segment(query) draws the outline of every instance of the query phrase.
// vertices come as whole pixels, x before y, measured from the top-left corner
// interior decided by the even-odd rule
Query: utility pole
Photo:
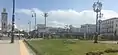
[[[15,0],[13,0],[13,7],[12,20],[12,28],[11,37],[12,35],[11,39],[11,43],[14,43],[14,26],[15,22],[14,24],[15,20]]]

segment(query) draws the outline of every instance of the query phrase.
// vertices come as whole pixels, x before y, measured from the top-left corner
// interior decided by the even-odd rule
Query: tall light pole
[[[93,7],[94,12],[96,12],[96,34],[94,39],[94,43],[98,43],[98,22],[99,14],[101,11],[102,7],[102,3],[100,2],[99,1],[99,0],[96,2],[94,2]]]
[[[48,13],[44,13],[45,21],[45,29],[47,24],[46,22],[47,22]]]
[[[18,31],[19,36],[18,37],[20,40],[20,29]],[[19,18],[18,20],[20,20]],[[20,26],[18,27],[20,28]]]
[[[69,38],[69,29],[70,29],[69,25],[65,25],[65,27],[67,35],[66,34],[67,38]]]
[[[102,20],[100,18],[104,17],[103,16],[103,13],[102,15],[100,11],[99,17],[99,22],[98,20],[99,24],[99,34],[100,36],[101,28],[101,24]]]
[[[11,37],[12,35],[11,39],[11,43],[14,43],[14,26],[15,22],[14,24],[15,20],[15,0],[13,0],[13,7],[12,20],[12,28]]]
[[[32,17],[34,17],[35,19],[35,27],[34,25],[35,31],[35,37],[36,35],[36,31],[38,33],[36,29],[36,14],[35,11],[31,11],[32,13]]]
[[[44,13],[44,15],[43,15],[45,19],[45,34],[44,34],[45,36],[46,32],[46,30],[47,24],[46,26],[47,22],[46,24],[47,20],[46,20],[48,16],[48,13]],[[43,35],[43,38],[45,37]]]
[[[29,36],[30,37],[31,25],[31,21],[28,22],[29,26],[29,34],[28,32]]]
[[[36,14],[35,11],[31,11],[32,13],[32,17],[34,17],[35,19],[35,26],[34,27],[36,31]]]

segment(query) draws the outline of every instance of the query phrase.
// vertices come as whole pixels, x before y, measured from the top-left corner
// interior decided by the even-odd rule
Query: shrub
[[[111,52],[112,49],[110,47],[108,50],[107,48],[104,52],[108,53]]]
[[[103,52],[90,52],[86,53],[86,55],[101,55],[105,53]]]
[[[107,49],[103,52],[110,53],[114,53],[118,52],[118,50],[114,49]]]

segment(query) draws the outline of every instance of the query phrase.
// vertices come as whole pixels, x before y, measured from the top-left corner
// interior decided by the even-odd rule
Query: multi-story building
[[[80,28],[75,27],[71,25],[69,27],[71,32],[80,32]]]
[[[46,27],[45,29],[45,24],[37,24],[37,29],[39,33],[42,33],[43,31],[43,33],[48,31]]]
[[[7,32],[7,21],[8,23],[7,19],[8,13],[7,13],[5,8],[3,8],[3,10],[1,14],[1,28],[2,32]]]
[[[101,23],[101,30],[100,31],[102,35],[108,35],[106,36],[110,35],[108,36],[114,36],[115,32],[117,36],[118,34],[118,18],[109,18],[111,19],[103,20]]]
[[[80,32],[84,33],[91,34],[96,32],[96,25],[94,24],[83,24],[85,25],[81,25]]]

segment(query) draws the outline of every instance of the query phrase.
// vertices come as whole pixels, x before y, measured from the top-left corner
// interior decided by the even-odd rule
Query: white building
[[[101,23],[101,31],[100,29],[101,34],[106,35],[114,36],[115,31],[118,36],[118,18],[109,18],[111,19],[103,20]]]
[[[82,28],[77,28],[75,27],[71,29],[73,33],[74,32],[80,32],[80,29]]]
[[[45,30],[48,28],[45,29],[45,24],[37,24],[37,29],[39,33],[42,33],[43,31],[43,33],[49,30]]]
[[[70,27],[70,31],[73,32],[80,32],[80,28],[75,27],[71,25],[68,27]]]
[[[83,24],[85,25],[81,25],[80,32],[85,33],[89,33],[87,34],[91,33],[89,34],[94,33],[96,32],[96,25],[94,24]]]

